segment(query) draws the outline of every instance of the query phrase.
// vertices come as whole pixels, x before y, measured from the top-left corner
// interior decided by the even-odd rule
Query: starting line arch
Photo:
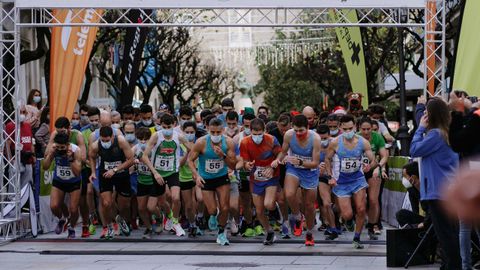
[[[370,27],[397,27],[414,28],[424,36],[424,63],[432,61],[437,63],[433,69],[424,64],[424,89],[425,93],[430,82],[435,82],[436,88],[434,95],[442,95],[446,93],[445,71],[446,64],[445,53],[446,5],[444,0],[305,0],[301,1],[283,0],[181,0],[174,1],[164,0],[82,0],[78,1],[42,0],[2,0],[0,4],[0,152],[0,229],[0,242],[16,239],[24,234],[20,211],[21,199],[20,174],[16,168],[20,168],[20,163],[19,106],[12,112],[6,110],[3,100],[12,99],[16,105],[19,97],[20,39],[20,29],[27,27],[65,27],[69,26],[104,27],[312,27],[320,28],[347,26]],[[86,8],[100,17],[99,23],[86,22],[81,24],[61,21],[51,12],[55,9],[69,9],[73,18],[80,15]],[[333,22],[328,15],[331,9],[345,13],[357,11],[358,21],[353,22],[343,15]],[[11,161],[4,156],[8,139],[12,140],[16,146]],[[141,22],[129,20],[127,15],[131,10],[137,10],[146,18]],[[5,130],[5,124],[11,121],[16,123],[17,130],[10,136]],[[423,15],[423,22],[413,21],[409,14]],[[14,59],[14,65],[9,64],[3,60],[10,57]],[[233,22],[227,15],[232,12],[237,16]],[[13,209],[7,217],[3,209]],[[108,16],[111,11],[116,12],[119,16]],[[380,22],[374,15],[382,14]],[[154,17],[149,10],[156,10]]]

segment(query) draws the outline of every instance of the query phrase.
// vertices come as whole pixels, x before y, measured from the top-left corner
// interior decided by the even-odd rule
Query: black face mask
[[[67,149],[63,149],[61,150],[56,150],[56,155],[59,156],[65,156],[67,153]]]

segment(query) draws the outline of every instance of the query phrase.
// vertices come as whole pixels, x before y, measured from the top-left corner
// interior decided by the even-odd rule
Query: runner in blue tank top
[[[228,217],[230,194],[230,184],[227,165],[231,169],[235,168],[236,163],[235,148],[232,139],[224,135],[223,122],[215,117],[209,123],[209,134],[197,140],[190,154],[188,162],[190,168],[198,186],[202,188],[204,203],[210,215],[209,226],[212,229],[216,229],[217,225],[216,214],[217,216],[217,204],[215,195],[219,196],[218,197],[220,213],[218,215],[218,228],[217,243],[221,245],[228,245],[229,243],[226,234],[225,227]],[[195,164],[197,157],[199,161],[198,173]]]
[[[319,135],[316,132],[308,130],[308,122],[306,117],[302,115],[296,115],[293,120],[293,128],[286,132],[284,136],[284,140],[282,148],[282,152],[277,159],[270,165],[275,168],[279,164],[285,162],[287,167],[284,188],[288,203],[291,209],[292,216],[290,218],[295,236],[301,236],[303,228],[302,223],[302,215],[300,212],[300,203],[296,195],[299,186],[303,189],[303,199],[307,229],[305,245],[310,246],[314,245],[314,241],[312,231],[315,225],[315,204],[318,184],[321,142]]]
[[[58,234],[62,233],[68,217],[68,238],[75,238],[75,228],[79,215],[78,209],[79,207],[81,178],[82,160],[82,153],[79,147],[69,143],[69,135],[65,133],[57,133],[48,149],[45,158],[42,163],[43,168],[47,171],[50,167],[52,162],[55,162],[55,167],[50,200],[50,204],[52,212],[59,220],[57,227],[55,231]],[[65,193],[70,193],[70,199],[67,216],[63,216],[63,209]]]
[[[353,231],[353,214],[351,200],[352,196],[356,208],[355,227],[355,233],[353,241],[354,248],[362,250],[363,246],[360,242],[360,236],[366,217],[366,189],[368,186],[363,171],[368,171],[375,168],[377,165],[369,142],[363,138],[355,134],[356,129],[353,115],[345,115],[340,118],[340,126],[342,134],[331,142],[327,151],[327,155],[325,160],[327,173],[330,179],[329,184],[333,186],[332,192],[337,196],[342,218],[350,231]],[[332,178],[332,165],[331,161],[335,154],[339,157],[340,171],[338,179]],[[366,156],[369,160],[370,164],[362,164],[362,156]]]

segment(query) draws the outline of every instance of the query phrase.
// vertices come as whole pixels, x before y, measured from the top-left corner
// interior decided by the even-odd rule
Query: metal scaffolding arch
[[[19,174],[15,168],[19,168],[20,148],[18,106],[12,111],[5,107],[5,100],[11,99],[16,105],[19,95],[20,39],[20,29],[26,27],[64,27],[68,26],[129,27],[257,27],[343,27],[349,26],[370,27],[402,27],[415,28],[424,34],[424,55],[425,63],[435,58],[435,65],[433,69],[424,65],[424,74],[429,75],[425,80],[425,91],[429,82],[433,80],[435,84],[435,95],[442,95],[446,93],[445,73],[445,17],[446,9],[445,0],[347,0],[305,0],[301,1],[283,0],[181,0],[174,1],[164,0],[118,0],[114,1],[98,0],[64,1],[54,0],[2,0],[0,10],[0,62],[1,68],[0,77],[2,84],[0,88],[0,145],[1,149],[0,172],[2,179],[0,190],[0,210],[9,207],[15,208],[13,214],[6,216],[0,211],[0,238],[4,240],[14,239],[22,235],[21,227]],[[62,21],[54,16],[53,9],[69,9],[73,19],[86,9],[101,17],[98,23],[86,22],[81,24]],[[331,10],[345,13],[357,11],[358,21],[351,22],[346,15],[339,16],[338,21],[332,21],[328,15]],[[144,14],[146,19],[141,22],[129,20],[127,14],[134,9]],[[7,160],[4,154],[8,140],[12,140],[16,146],[12,154],[13,159]],[[410,19],[402,20],[402,14],[424,14],[425,20],[419,23]],[[13,134],[7,134],[4,128],[9,121],[16,123],[17,131]],[[14,65],[9,64],[5,60],[9,57],[14,58]],[[228,16],[229,12],[237,15],[233,21]],[[154,17],[146,10],[156,10]],[[428,8],[431,4],[437,8],[433,11]],[[382,15],[380,21],[376,20],[378,14]],[[427,47],[435,48],[427,53]],[[117,16],[110,16],[113,12]]]

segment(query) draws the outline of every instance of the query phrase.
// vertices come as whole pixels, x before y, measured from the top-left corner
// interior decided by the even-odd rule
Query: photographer
[[[56,134],[52,143],[49,147],[42,165],[44,170],[48,170],[52,162],[55,162],[55,171],[54,171],[50,201],[50,205],[52,212],[59,220],[55,231],[58,235],[63,232],[66,223],[69,224],[68,231],[68,238],[75,238],[75,228],[79,215],[79,210],[81,178],[82,160],[80,148],[74,144],[69,144],[69,135],[61,132]],[[68,211],[64,204],[65,193],[70,193],[70,201]]]

